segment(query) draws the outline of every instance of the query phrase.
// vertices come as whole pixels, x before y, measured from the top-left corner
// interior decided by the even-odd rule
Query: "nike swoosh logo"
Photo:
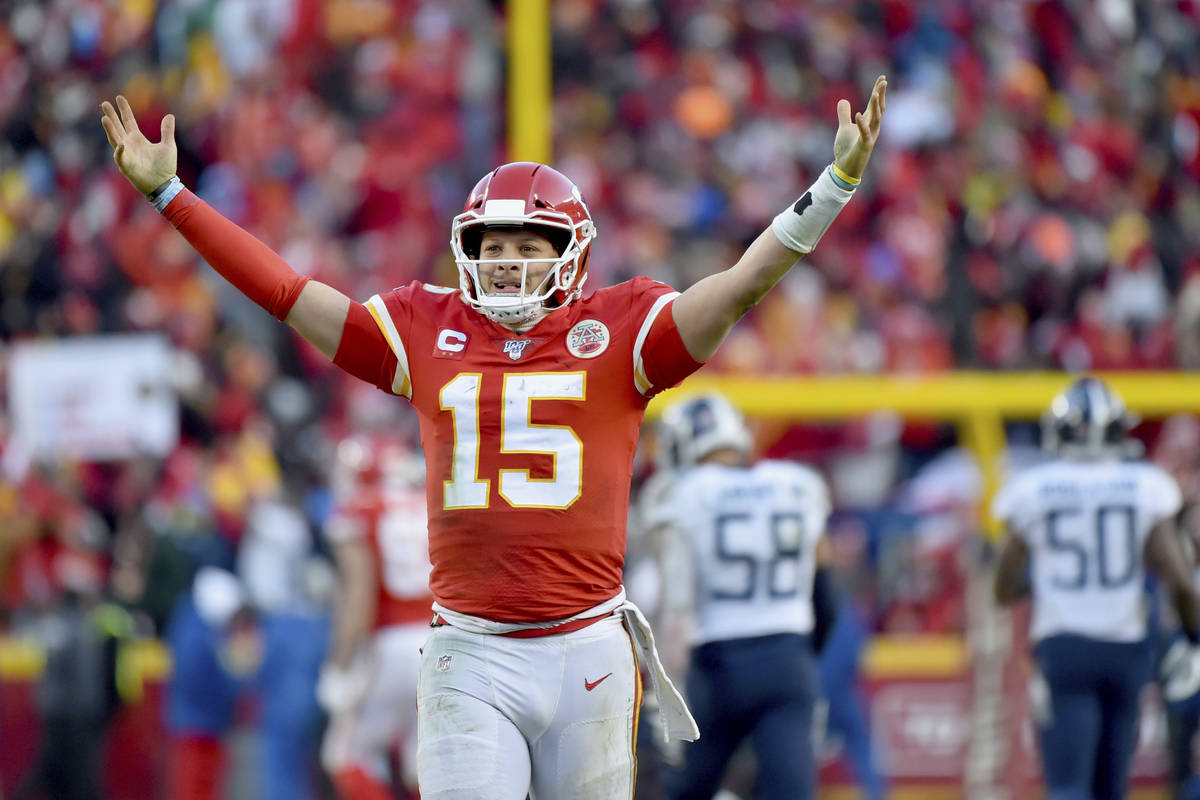
[[[585,677],[584,681],[585,689],[590,692],[591,691],[602,682],[613,674],[611,672],[593,682],[589,682]]]

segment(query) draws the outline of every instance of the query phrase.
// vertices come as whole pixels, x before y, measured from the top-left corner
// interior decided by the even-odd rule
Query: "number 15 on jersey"
[[[552,372],[507,373],[502,376],[500,442],[480,441],[480,405],[484,376],[480,373],[460,373],[442,387],[439,397],[441,410],[452,414],[454,441],[451,479],[443,482],[443,509],[485,509],[489,504],[491,478],[481,475],[480,461],[481,451],[489,446],[499,453],[549,455],[554,459],[551,478],[533,478],[529,469],[498,469],[498,494],[509,505],[516,508],[567,509],[581,496],[583,445],[576,432],[567,425],[538,424],[531,422],[533,403],[539,400],[585,401],[586,397],[586,372]]]

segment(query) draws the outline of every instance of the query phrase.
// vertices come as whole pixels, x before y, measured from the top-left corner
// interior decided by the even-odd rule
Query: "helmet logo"
[[[508,355],[511,360],[516,361],[521,358],[525,349],[532,341],[528,339],[518,339],[516,340],[505,340],[503,348],[503,352]]]
[[[598,320],[588,319],[576,323],[568,332],[566,345],[569,352],[579,358],[593,358],[598,356],[606,350],[610,340],[610,336],[607,326]]]

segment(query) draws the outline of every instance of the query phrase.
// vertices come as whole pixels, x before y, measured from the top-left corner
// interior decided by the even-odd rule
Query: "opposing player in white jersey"
[[[340,583],[332,646],[317,687],[318,698],[331,716],[322,750],[322,761],[342,800],[395,800],[390,773],[391,750],[399,747],[401,788],[416,797],[416,699],[421,647],[428,635],[433,600],[428,585],[431,568],[428,551],[423,461],[401,443],[388,437],[350,437],[339,444],[334,484],[339,506],[326,528],[338,564]]]
[[[1044,780],[1049,800],[1107,800],[1124,797],[1134,744],[1139,692],[1150,676],[1151,653],[1147,638],[1146,570],[1162,579],[1192,643],[1198,640],[1197,596],[1173,527],[1182,497],[1175,481],[1153,464],[1122,459],[1130,450],[1127,435],[1132,424],[1121,400],[1099,379],[1082,377],[1055,398],[1043,421],[1043,442],[1056,458],[1018,474],[994,499],[993,514],[1008,526],[995,580],[995,599],[1005,605],[1032,594],[1031,637],[1037,669],[1030,694],[1041,747]],[[1169,668],[1168,691],[1194,691],[1197,674],[1194,648]]]
[[[663,570],[664,637],[679,638],[679,620],[690,619],[687,695],[701,732],[700,740],[684,745],[682,768],[668,779],[669,798],[711,798],[719,788],[728,761],[741,742],[749,736],[758,762],[756,798],[805,798],[813,795],[812,713],[817,691],[812,639],[818,615],[823,623],[832,617],[825,606],[819,615],[814,609],[814,583],[820,583],[819,600],[829,598],[828,579],[817,563],[817,551],[831,507],[823,479],[809,467],[787,461],[750,462],[751,436],[738,411],[719,395],[704,395],[667,408],[662,421],[663,444],[682,468],[670,488],[657,494],[648,512],[658,523]],[[678,651],[668,640],[665,651]]]

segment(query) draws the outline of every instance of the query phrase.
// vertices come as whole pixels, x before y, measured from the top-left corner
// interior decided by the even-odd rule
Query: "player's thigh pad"
[[[496,706],[491,682],[490,661],[486,640],[496,637],[476,637],[444,627],[435,629],[424,646],[418,689],[418,746],[417,757],[420,795],[425,800],[524,800],[529,788],[530,766],[528,743],[512,720]]]
[[[632,797],[635,765],[634,750],[640,691],[636,657],[630,637],[619,618],[610,618],[584,629],[559,637],[563,646],[561,693],[556,713],[548,728],[532,742],[533,780],[531,795],[534,800],[619,800]]]

